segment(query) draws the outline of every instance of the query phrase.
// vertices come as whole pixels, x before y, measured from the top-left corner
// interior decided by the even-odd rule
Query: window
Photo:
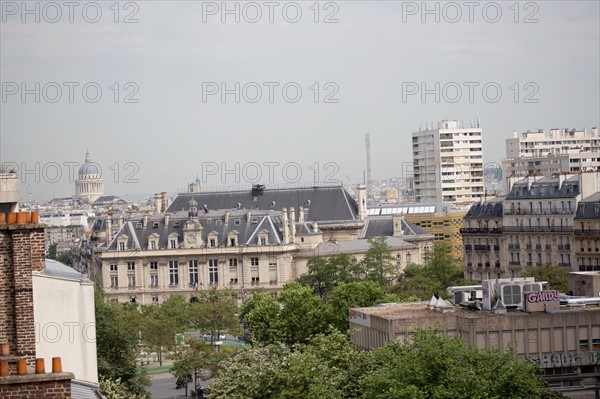
[[[172,249],[176,249],[177,247],[177,241],[173,239],[171,240],[170,241],[170,248]]]
[[[269,260],[269,279],[270,283],[276,283],[278,279],[277,274],[277,260],[274,258]]]
[[[118,276],[111,276],[110,279],[110,287],[115,288],[119,287],[118,286]]]
[[[109,267],[111,272],[117,272],[118,270],[118,265],[116,264],[110,264]]]
[[[216,240],[213,238],[211,238],[210,241],[210,247],[216,247]]]
[[[128,287],[135,287],[135,275],[131,274],[129,275],[128,276]]]
[[[251,260],[251,266],[258,266],[259,264],[259,258],[257,257],[252,257]]]
[[[251,224],[257,224],[258,222],[258,218],[254,217],[256,218],[252,218],[251,220]]]
[[[236,246],[236,238],[230,238],[230,246]]]
[[[588,350],[589,348],[589,343],[587,339],[583,340],[580,340],[579,345],[580,349],[583,350]]]
[[[151,250],[155,250],[156,248],[156,241],[152,240],[151,242],[150,240],[150,248]]]
[[[180,222],[178,221],[176,221],[173,223],[173,227],[180,227]]]
[[[215,225],[218,226],[222,225],[222,220],[218,219],[220,220],[215,220]]]
[[[159,222],[154,222],[153,224],[153,228],[158,228],[159,226]]]
[[[260,237],[260,245],[265,246],[267,244],[266,237],[264,236],[262,237]]]
[[[402,259],[401,254],[397,254],[396,257],[396,263],[397,265],[401,265]]]
[[[125,242],[119,242],[119,249],[120,251],[124,251],[125,249]]]
[[[152,302],[154,303],[158,303],[159,301],[158,296],[152,296]]]
[[[199,282],[198,281],[198,261],[196,260],[189,260],[189,281],[190,285],[194,285]]]
[[[406,263],[409,264],[410,264],[412,260],[411,259],[411,255],[409,252],[406,256]]]
[[[250,270],[251,278],[251,284],[254,285],[259,283],[259,273],[258,262],[258,258],[251,258],[251,266]],[[256,263],[253,262],[254,259],[256,259]]]
[[[169,279],[170,285],[178,285],[178,262],[176,261],[169,261]]]
[[[127,262],[127,270],[130,271],[135,271],[135,263],[133,262]]]
[[[150,270],[157,270],[158,268],[158,262],[150,262],[149,266]]]
[[[234,224],[235,225],[240,225],[241,221],[240,219],[235,219]]]
[[[209,259],[208,263],[209,267],[209,284],[218,284],[218,260],[216,259]]]
[[[154,274],[150,275],[150,286],[153,287],[157,287],[158,285],[158,276],[159,275]]]
[[[238,263],[236,258],[233,258],[229,259],[229,268],[230,284],[237,284],[238,282],[238,271],[237,267]]]

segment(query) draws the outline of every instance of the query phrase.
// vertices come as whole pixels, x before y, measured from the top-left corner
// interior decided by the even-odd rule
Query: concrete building
[[[462,234],[464,243],[465,277],[474,280],[489,278],[518,277],[531,268],[548,264],[561,266],[570,271],[578,271],[580,264],[575,255],[577,248],[581,248],[584,241],[584,251],[580,251],[581,259],[586,252],[584,264],[595,265],[595,242],[593,234],[596,219],[594,213],[595,198],[592,194],[600,191],[599,172],[582,172],[574,175],[559,174],[553,177],[527,177],[514,184],[509,194],[505,197],[473,206],[465,216]],[[589,206],[583,205],[584,213],[575,237],[575,213],[581,200],[590,197]],[[579,247],[574,244],[577,239]],[[584,227],[586,232],[581,232]]]
[[[458,122],[445,120],[438,123],[437,128],[432,127],[412,133],[413,165],[415,196],[417,203],[463,203],[468,204],[478,201],[484,195],[483,163],[482,152],[482,131],[478,122],[467,128],[460,126]]]
[[[536,132],[527,131],[520,135],[515,131],[512,138],[506,139],[506,159],[503,160],[504,192],[510,192],[511,178],[520,178],[530,175],[542,174],[546,176],[558,172],[575,172],[589,170],[600,170],[600,136],[598,129],[594,127],[591,131],[570,129],[551,129],[548,135],[542,128]]]
[[[0,212],[6,213],[11,212],[15,212],[18,210],[19,196],[19,180],[17,175],[14,171],[6,170],[0,165]]]
[[[104,195],[104,185],[102,177],[102,171],[100,165],[92,161],[89,152],[86,152],[85,160],[79,169],[78,178],[75,182],[75,198],[83,200],[88,203],[92,204],[95,200]]]
[[[570,398],[596,399],[600,388],[600,299],[573,300],[567,305],[561,305],[558,291],[543,291],[540,283],[522,279],[485,280],[486,286],[479,291],[470,288],[454,291],[457,304],[437,299],[427,302],[386,304],[374,307],[350,309],[349,314],[350,330],[355,331],[351,339],[359,347],[367,350],[380,347],[393,340],[407,341],[417,329],[437,328],[462,339],[468,345],[478,349],[497,347],[505,350],[514,347],[518,356],[540,366],[543,378],[554,388]],[[479,306],[473,301],[463,300],[472,296],[477,297],[479,302],[483,302],[483,310],[475,310]],[[486,302],[495,306],[485,306]]]
[[[574,239],[575,261],[579,271],[600,271],[600,192],[596,192],[580,201],[577,207],[574,219]]]

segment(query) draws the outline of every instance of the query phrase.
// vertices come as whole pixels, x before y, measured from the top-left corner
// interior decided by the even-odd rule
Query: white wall
[[[74,373],[75,379],[94,383],[98,383],[97,366],[96,335],[94,297],[94,288],[91,282],[82,282],[75,280],[53,277],[33,273],[34,318],[36,329],[36,347],[37,357],[45,359],[46,372],[51,372],[52,366],[52,358],[58,356],[62,358],[62,371]]]

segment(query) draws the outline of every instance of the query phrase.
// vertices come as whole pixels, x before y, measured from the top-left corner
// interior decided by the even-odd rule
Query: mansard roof
[[[393,236],[393,218],[391,214],[387,216],[379,216],[375,217],[371,216],[367,217],[365,226],[362,237],[366,239],[385,236],[389,237]],[[404,236],[411,236],[415,237],[421,235],[430,235],[432,234],[418,226],[402,218],[402,228],[404,231]]]
[[[168,208],[166,212],[188,211],[188,203],[192,198],[197,201],[200,213],[204,206],[209,210],[222,209],[236,209],[270,210],[294,207],[297,213],[300,206],[305,209],[305,220],[330,221],[358,220],[358,204],[342,186],[331,186],[329,187],[289,188],[281,189],[273,189],[265,188],[259,191],[253,190],[241,191],[184,193],[177,196]]]
[[[465,219],[470,218],[502,218],[503,214],[503,203],[504,197],[500,197],[483,203],[477,203],[472,206],[469,210],[465,216]]]
[[[205,235],[216,233],[219,246],[226,246],[229,233],[236,232],[239,244],[251,246],[258,245],[259,234],[268,234],[268,242],[275,244],[282,243],[282,220],[280,211],[252,211],[249,221],[246,210],[236,211],[211,211],[199,215],[198,220]],[[144,216],[134,216],[127,220],[108,246],[108,250],[117,250],[117,238],[127,236],[127,250],[147,250],[150,238],[158,237],[158,248],[167,248],[170,235],[176,235],[179,243],[183,242],[185,222],[189,219],[187,212],[178,212],[174,214],[168,214],[168,223],[165,224],[166,214],[149,216],[144,228]],[[312,229],[312,223],[306,222],[307,229]],[[225,216],[227,212],[227,223],[225,223]]]
[[[534,181],[530,181],[531,178],[525,178],[515,183],[512,187],[511,191],[506,198],[508,200],[533,199],[571,198],[575,198],[580,192],[578,176],[573,176],[560,183],[559,177],[543,177]]]

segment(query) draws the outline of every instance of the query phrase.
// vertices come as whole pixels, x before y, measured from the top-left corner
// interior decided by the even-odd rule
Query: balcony
[[[542,249],[542,245],[540,244],[536,244],[536,250],[541,250]]]
[[[493,247],[495,251],[499,251],[500,250],[500,246],[498,245],[494,245],[494,247]]]
[[[533,266],[533,262],[530,261],[525,263],[527,264],[525,265],[529,266]]]
[[[600,230],[574,230],[574,235],[578,237],[600,237]]]
[[[520,249],[520,244],[509,244],[508,247],[510,249]]]
[[[480,251],[489,251],[490,249],[490,245],[475,245],[475,250]]]
[[[502,234],[502,228],[461,228],[460,231],[461,234]]]
[[[573,232],[573,226],[506,226],[502,228],[504,232],[524,232],[522,233],[529,232]]]
[[[509,266],[520,266],[520,262],[518,261],[509,261]]]
[[[483,265],[482,263],[477,263],[477,267],[481,268]]]
[[[495,261],[495,267],[499,268],[500,266],[501,268],[501,264],[498,260],[496,263]]]
[[[490,267],[490,263],[488,260],[486,263],[485,261],[485,266],[489,268]]]
[[[571,267],[571,264],[569,263],[559,263],[559,266],[569,268]]]
[[[546,244],[545,247],[546,250],[551,250],[552,247],[551,244]]]
[[[526,249],[532,250],[530,249],[532,249],[532,245],[531,243],[527,243],[526,245]]]
[[[472,262],[467,262],[466,266],[467,264],[467,267],[472,267]]]
[[[472,245],[468,244],[465,245],[465,250],[472,250]]]

